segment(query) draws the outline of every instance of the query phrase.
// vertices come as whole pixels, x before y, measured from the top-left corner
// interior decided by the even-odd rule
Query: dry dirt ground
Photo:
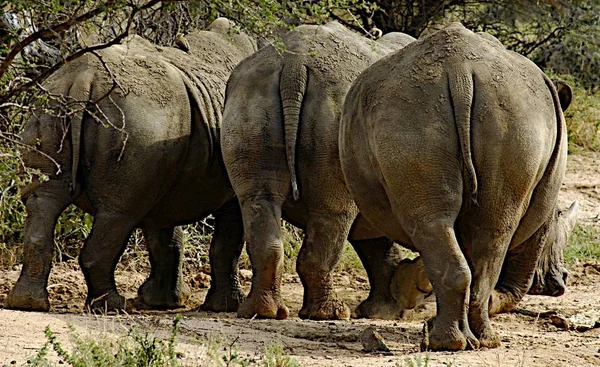
[[[291,355],[303,366],[409,366],[429,358],[428,366],[600,366],[600,263],[582,262],[572,265],[568,291],[560,298],[526,296],[518,311],[493,318],[493,325],[503,338],[501,348],[449,353],[419,351],[423,322],[434,314],[436,305],[432,302],[396,321],[358,320],[331,322],[302,321],[296,317],[283,321],[235,319],[235,314],[211,314],[193,311],[206,294],[207,276],[201,272],[188,280],[195,292],[187,309],[177,311],[183,313],[178,346],[184,365],[211,365],[206,346],[218,339],[223,347],[235,342],[239,357],[260,363],[265,347],[273,341],[281,343],[285,354]],[[99,316],[85,314],[82,308],[85,292],[85,283],[75,261],[55,264],[49,283],[52,308],[50,313],[27,313],[0,309],[0,366],[24,364],[45,342],[43,330],[48,325],[65,344],[69,346],[68,325],[73,325],[80,335],[105,335],[109,338],[124,335],[131,324],[136,323],[146,330],[165,336],[170,330],[174,313],[148,312],[123,315]],[[576,199],[582,206],[581,223],[600,227],[600,155],[571,155],[568,172],[559,202],[564,206]],[[360,275],[338,274],[335,280],[341,297],[353,308],[367,295],[368,282]],[[391,355],[363,353],[357,336],[369,325],[375,326],[385,339]],[[283,288],[284,298],[293,316],[298,313],[302,301],[302,288],[296,275],[286,275]],[[147,275],[120,267],[117,274],[117,282],[123,295],[131,297]],[[17,267],[0,273],[0,306],[21,269]],[[251,274],[244,270],[244,283],[247,291]]]

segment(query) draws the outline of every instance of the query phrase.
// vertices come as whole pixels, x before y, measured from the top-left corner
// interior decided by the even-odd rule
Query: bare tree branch
[[[159,3],[164,2],[171,2],[175,0],[152,0],[142,6],[133,9],[129,17],[126,29],[120,34],[110,41],[105,43],[84,48],[68,56],[44,71],[36,78],[28,82],[14,88],[1,95],[0,96],[0,101],[7,101],[11,98],[19,94],[28,90],[34,86],[39,84],[60,68],[61,66],[90,52],[97,51],[111,46],[120,43],[123,39],[129,35],[129,30],[135,16],[140,11],[150,8]],[[46,33],[42,34],[52,34],[55,28],[51,30],[46,29]],[[34,33],[40,33],[42,31]]]
[[[2,77],[16,56],[27,46],[37,40],[45,37],[49,37],[57,33],[59,33],[69,29],[74,26],[92,18],[106,11],[106,8],[110,8],[115,5],[115,0],[108,0],[103,5],[94,9],[75,18],[70,18],[63,22],[34,32],[21,41],[20,41],[14,46],[0,65],[0,77]]]

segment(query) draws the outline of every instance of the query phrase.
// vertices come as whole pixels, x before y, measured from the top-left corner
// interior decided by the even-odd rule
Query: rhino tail
[[[81,154],[81,136],[83,121],[86,113],[88,113],[89,104],[91,100],[91,93],[92,77],[87,75],[83,78],[77,78],[70,89],[68,94],[70,99],[76,101],[80,101],[82,104],[85,103],[85,108],[75,113],[70,122],[71,146],[71,155],[72,159],[71,164],[71,191],[75,192],[77,185],[77,180],[79,165]]]
[[[476,173],[473,161],[471,142],[471,115],[474,91],[473,73],[469,70],[460,68],[462,69],[452,71],[448,73],[449,89],[454,113],[454,117],[457,130],[464,168],[466,171],[470,193],[471,202],[476,205],[477,203],[477,197],[478,185]]]
[[[302,103],[305,95],[308,81],[308,71],[306,66],[302,63],[301,58],[289,54],[285,54],[284,58],[282,71],[280,77],[280,93],[282,102],[284,123],[286,156],[290,173],[294,201],[299,199],[299,194],[295,166],[295,155]]]

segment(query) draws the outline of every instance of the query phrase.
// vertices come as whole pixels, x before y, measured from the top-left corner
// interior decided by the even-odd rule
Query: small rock
[[[382,336],[372,327],[368,327],[360,333],[359,339],[365,352],[390,352]]]

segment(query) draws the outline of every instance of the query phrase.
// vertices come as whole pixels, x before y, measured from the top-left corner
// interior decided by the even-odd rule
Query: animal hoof
[[[480,345],[479,341],[474,337],[470,331],[468,332],[468,336],[459,329],[455,327],[451,327],[446,329],[442,329],[438,326],[435,325],[434,319],[427,322],[424,326],[423,330],[424,336],[421,345],[421,350],[442,351],[456,351],[468,349],[477,349]]]
[[[203,304],[201,305],[200,310],[204,311],[219,312],[234,312],[238,310],[240,306],[240,304],[244,301],[244,297],[239,287],[238,287],[228,291],[213,291],[213,288],[210,289],[207,295]]]
[[[384,299],[380,300],[374,299],[368,299],[359,304],[352,314],[353,319],[354,318],[385,319],[386,320],[397,319],[401,317],[403,310],[397,303],[395,300],[390,298],[391,299]]]
[[[187,299],[189,298],[190,290],[186,284],[182,282],[173,289],[169,289],[166,287],[162,287],[159,282],[158,282],[153,279],[149,279],[138,289],[138,294],[142,302],[151,308],[158,309],[170,309],[182,307]]]
[[[303,319],[322,320],[346,320],[350,318],[350,309],[346,306],[344,302],[335,299],[323,302],[318,305],[308,305],[303,306],[299,313],[299,317]]]
[[[50,308],[47,290],[43,288],[41,289],[37,289],[33,287],[28,287],[17,283],[9,293],[5,301],[5,308],[10,309],[29,311],[37,311],[48,312]]]
[[[264,294],[260,296],[255,296],[251,293],[245,301],[241,305],[238,310],[237,317],[242,318],[281,319],[286,319],[289,315],[289,311],[280,297],[275,297],[270,294]]]
[[[126,302],[124,297],[120,295],[115,291],[111,291],[113,292],[108,292],[95,297],[88,296],[88,300],[86,302],[85,308],[93,312],[108,313],[106,312],[119,311],[126,310]]]
[[[491,348],[496,348],[500,346],[501,345],[501,341],[499,335],[495,332],[493,330],[489,330],[484,333],[481,334],[478,340],[480,347]]]

